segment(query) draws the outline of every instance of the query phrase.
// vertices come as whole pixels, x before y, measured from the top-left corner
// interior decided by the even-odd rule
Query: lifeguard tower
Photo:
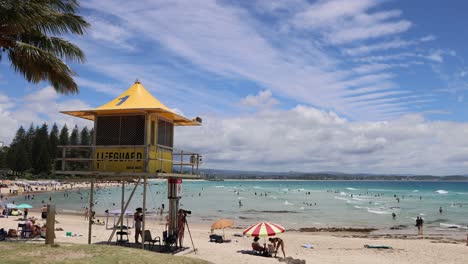
[[[167,107],[149,93],[140,82],[136,81],[130,88],[111,101],[95,109],[87,110],[65,111],[61,113],[94,121],[94,132],[91,146],[59,146],[62,148],[61,157],[57,159],[61,167],[56,173],[81,176],[91,179],[90,208],[93,209],[93,190],[95,180],[106,179],[120,180],[122,184],[122,194],[121,213],[117,225],[122,226],[123,216],[139,183],[143,180],[143,217],[142,230],[145,230],[147,178],[168,178],[169,220],[168,237],[177,236],[177,215],[182,179],[193,178],[199,178],[199,166],[202,155],[173,148],[174,136],[174,126],[196,126],[201,125],[202,120],[198,117],[191,119],[184,117]],[[124,200],[125,182],[134,180],[137,182],[127,201]],[[91,243],[92,220],[90,219],[89,226],[88,243]],[[109,238],[110,243],[116,230],[114,230]]]

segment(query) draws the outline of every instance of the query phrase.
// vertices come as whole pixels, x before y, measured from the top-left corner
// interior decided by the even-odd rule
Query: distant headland
[[[445,176],[423,175],[386,174],[358,173],[325,172],[297,172],[293,171],[285,172],[246,171],[236,170],[206,169],[202,170],[202,177],[207,180],[218,180],[233,179],[238,180],[242,179],[249,180],[351,180],[374,181],[468,181],[468,176],[464,175],[449,175]]]

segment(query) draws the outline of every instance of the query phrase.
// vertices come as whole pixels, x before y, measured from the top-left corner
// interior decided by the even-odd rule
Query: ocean
[[[221,218],[230,218],[240,225],[247,225],[262,221],[271,221],[290,229],[296,229],[304,227],[372,227],[383,229],[401,225],[410,229],[414,227],[416,216],[422,216],[425,221],[425,227],[440,230],[465,232],[468,224],[468,182],[374,181],[275,181],[271,180],[253,181],[247,180],[205,181],[187,181],[183,181],[181,208],[192,211],[187,220],[194,222],[209,222]],[[68,196],[61,192],[42,194],[36,194],[34,200],[26,200],[22,197],[14,197],[16,204],[27,203],[39,208],[43,203],[48,203],[50,197],[52,203],[56,204],[59,213],[84,213],[83,208],[88,206],[89,190],[68,191]],[[104,215],[105,210],[120,209],[121,187],[97,189],[94,196],[97,215]],[[147,207],[150,212],[154,212],[164,203],[167,211],[167,185],[165,180],[149,180]],[[139,186],[128,209],[133,210],[142,206],[142,187]],[[126,198],[134,186],[126,186]],[[392,213],[397,214],[393,220]],[[438,212],[441,206],[443,213]]]

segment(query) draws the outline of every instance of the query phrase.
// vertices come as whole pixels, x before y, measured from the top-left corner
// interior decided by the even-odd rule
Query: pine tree
[[[50,157],[53,159],[57,158],[57,154],[58,150],[57,147],[59,143],[59,132],[56,123],[54,123],[49,136],[49,149]]]
[[[60,132],[59,139],[59,145],[64,146],[68,145],[69,143],[69,132],[66,124],[65,123]],[[58,171],[60,167],[61,170],[63,160],[62,162],[57,162],[56,164],[56,168]],[[62,157],[62,155],[60,152],[59,156]],[[59,150],[62,151],[63,149]]]
[[[8,167],[7,160],[7,155],[9,148],[10,147],[4,146],[2,147],[0,147],[0,168],[6,168]]]
[[[59,169],[57,165],[59,165],[59,162],[56,162],[56,159],[60,157],[58,156],[59,154],[61,158],[61,149],[58,148],[59,142],[59,131],[56,123],[54,123],[50,133],[49,136],[49,152],[51,160],[51,168],[54,168],[54,170],[58,170]]]
[[[50,171],[50,157],[48,139],[48,129],[47,124],[44,123],[37,131],[33,142],[32,153],[33,162],[32,164],[34,174],[49,173]]]
[[[24,144],[20,144],[17,146],[16,155],[16,159],[15,170],[21,173],[22,176],[24,173],[25,172],[31,168],[31,166],[30,162],[28,158],[28,154],[26,148]]]
[[[37,128],[34,128],[34,124],[32,123],[31,123],[29,128],[27,132],[26,133],[25,140],[25,144],[26,158],[27,156],[29,166],[31,166],[32,162],[32,146],[35,135]],[[31,169],[31,167],[27,168],[30,169]]]
[[[64,145],[62,146],[69,145],[69,134],[68,129],[66,125],[66,123],[62,128],[60,132],[59,141],[59,145]]]
[[[87,127],[85,127],[81,130],[80,135],[80,145],[90,145],[90,135]]]
[[[17,131],[15,136],[12,142],[13,146],[15,144],[20,144],[18,143],[24,144],[26,140],[26,133],[23,127],[21,125],[20,127]]]
[[[71,146],[75,146],[79,145],[79,131],[77,125],[75,125],[70,135],[70,138],[69,143]],[[79,156],[79,151],[75,149],[71,149],[70,152],[70,157],[74,158],[78,158]],[[70,162],[70,168],[73,170],[78,168],[82,165],[76,162],[72,162],[71,164]]]
[[[92,145],[94,142],[94,130],[92,127],[89,133],[90,137],[90,141],[89,145]]]
[[[30,165],[26,149],[26,133],[22,125],[17,131],[15,136],[8,150],[6,160],[8,167],[14,171],[18,172],[22,174],[31,167]]]
[[[74,146],[79,145],[79,131],[77,125],[74,126],[76,127],[74,127],[70,136],[70,145]]]

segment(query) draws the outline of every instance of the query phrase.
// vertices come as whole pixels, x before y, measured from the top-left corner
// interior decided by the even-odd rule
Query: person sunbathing
[[[261,246],[262,245],[258,242],[260,239],[259,237],[255,237],[252,244],[252,249],[261,253],[262,254],[264,254],[265,250],[265,248]]]

